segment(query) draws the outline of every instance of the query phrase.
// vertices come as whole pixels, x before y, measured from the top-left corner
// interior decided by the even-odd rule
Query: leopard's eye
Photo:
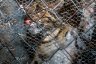
[[[65,34],[65,37],[68,33],[68,30]]]

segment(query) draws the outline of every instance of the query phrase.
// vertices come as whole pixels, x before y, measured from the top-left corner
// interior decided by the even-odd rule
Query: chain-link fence
[[[96,43],[96,38],[95,34],[96,30],[95,14],[96,2],[95,0],[0,0],[0,59],[0,64],[95,64],[96,60],[96,50],[95,48],[96,46],[95,41]]]

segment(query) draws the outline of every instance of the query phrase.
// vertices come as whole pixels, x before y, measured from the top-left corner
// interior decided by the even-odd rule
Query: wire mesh
[[[95,42],[96,40],[95,32],[96,34],[95,9],[96,7],[95,0],[89,0],[91,1],[85,0],[0,0],[0,43],[0,58],[2,58],[0,61],[1,64],[95,64],[96,60],[96,52],[95,48],[96,46]],[[8,55],[8,59],[6,56],[6,55]],[[4,52],[4,53],[2,52],[3,50]]]

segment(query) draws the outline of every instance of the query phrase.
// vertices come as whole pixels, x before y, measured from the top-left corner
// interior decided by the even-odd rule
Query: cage
[[[95,51],[96,43],[95,45],[96,40],[95,31],[96,33],[95,15],[96,1],[94,0],[51,0],[0,0],[0,55],[1,61],[0,59],[0,64],[95,64],[96,60],[96,49]]]

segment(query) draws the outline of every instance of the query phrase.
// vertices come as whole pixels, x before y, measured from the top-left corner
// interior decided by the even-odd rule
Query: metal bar
[[[18,61],[19,64],[21,63],[16,58],[8,46],[7,46],[8,44],[6,42],[4,42],[6,45],[4,45],[8,49],[9,52],[13,58],[17,61]],[[2,41],[3,42],[3,41]],[[10,43],[10,42],[9,43]]]

